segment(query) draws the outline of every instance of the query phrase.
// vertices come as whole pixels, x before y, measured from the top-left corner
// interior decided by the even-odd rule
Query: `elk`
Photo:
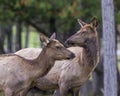
[[[47,91],[50,90],[54,90],[59,89],[60,91],[60,96],[66,96],[68,90],[72,90],[74,96],[78,96],[78,93],[81,86],[82,85],[89,79],[90,75],[93,71],[97,65],[99,61],[99,51],[98,36],[96,28],[97,28],[98,24],[98,20],[95,18],[93,18],[91,22],[87,24],[81,20],[78,20],[79,25],[80,23],[81,29],[79,30],[73,35],[69,38],[68,38],[66,42],[69,46],[74,46],[67,49],[71,51],[75,54],[76,57],[74,59],[70,60],[68,60],[56,61],[54,66],[52,68],[48,73],[48,74],[43,77],[40,77],[35,80],[32,86],[33,88],[34,86],[40,89],[41,90]],[[34,55],[32,56],[33,58],[35,54],[36,55],[37,52],[41,52],[41,50],[33,48],[32,49],[28,48],[21,50],[18,52],[15,53],[18,54],[27,58],[29,58],[31,57],[24,52],[30,51],[30,54]]]
[[[33,81],[37,79],[39,77],[43,76],[48,73],[48,72],[54,64],[56,59],[57,60],[70,59],[71,59],[75,57],[75,55],[64,47],[59,41],[55,39],[55,34],[53,34],[49,40],[46,40],[43,36],[41,39],[46,41],[45,46],[41,51],[41,54],[39,51],[39,55],[34,59],[27,59],[16,54],[11,54],[1,55],[0,58],[1,58],[0,61],[0,90],[3,91],[5,96],[15,96],[24,90],[28,90],[28,89],[31,85]],[[22,94],[19,95],[22,96]]]

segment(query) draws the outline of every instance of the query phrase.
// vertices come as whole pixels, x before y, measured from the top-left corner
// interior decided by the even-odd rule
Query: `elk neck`
[[[39,56],[35,59],[31,61],[32,64],[31,65],[35,65],[37,67],[38,70],[42,70],[42,72],[43,74],[42,74],[42,77],[43,75],[47,74],[48,71],[51,69],[52,66],[54,65],[55,61],[54,58],[53,58],[49,55],[50,53],[48,53],[48,51],[47,51],[47,47],[43,48],[40,54],[39,54]],[[36,65],[35,64],[36,64]]]
[[[85,65],[93,68],[97,63],[99,59],[99,49],[98,42],[98,38],[95,37],[89,40],[87,40],[86,45],[83,49],[83,62]]]

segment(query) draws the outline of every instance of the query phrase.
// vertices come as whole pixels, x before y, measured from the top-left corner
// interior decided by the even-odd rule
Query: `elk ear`
[[[49,38],[44,35],[45,34],[40,33],[40,40],[44,47],[45,46],[49,43]]]
[[[54,32],[50,38],[49,40],[55,39],[56,37],[56,33]]]
[[[98,19],[95,17],[93,17],[90,24],[91,24],[92,27],[97,27],[99,23],[98,24]]]
[[[78,18],[78,22],[81,27],[83,27],[86,23],[79,19]]]

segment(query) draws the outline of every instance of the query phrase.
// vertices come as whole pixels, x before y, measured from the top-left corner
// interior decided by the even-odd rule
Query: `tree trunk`
[[[12,51],[12,26],[9,26],[6,31],[7,31],[7,38],[8,36],[7,41],[7,49],[8,53],[11,53]]]
[[[92,84],[93,88],[92,86],[93,90],[93,96],[103,96],[103,52],[101,52],[99,64],[98,64],[93,73],[93,77]],[[101,48],[101,50],[102,50],[102,49]]]
[[[21,22],[17,22],[16,27],[16,51],[20,50],[21,48],[21,33],[22,29],[21,26]]]
[[[93,96],[103,96],[103,73],[101,72],[96,71],[94,72],[93,73],[92,87],[93,89],[92,88],[93,94],[92,92]]]
[[[4,48],[4,41],[5,35],[5,31],[3,27],[0,27],[0,54],[1,54],[5,53]]]
[[[29,41],[28,43],[29,40],[29,27],[26,23],[26,30],[25,43],[25,48],[29,47],[28,46]]]
[[[88,94],[87,85],[85,83],[81,88],[80,92],[80,96],[88,96]]]
[[[4,54],[5,53],[2,42],[1,43],[1,38],[0,41],[0,54]]]
[[[117,65],[116,58],[115,37],[115,31],[114,16],[114,11],[113,0],[102,0],[102,14],[103,30],[103,45],[104,55],[103,53],[104,61],[103,65],[104,67],[104,96],[117,96]]]
[[[118,96],[120,96],[120,74],[118,68],[117,69],[117,76],[118,88]]]
[[[49,22],[50,24],[50,31],[51,33],[56,32],[56,27],[55,24],[56,26],[55,21],[56,21],[54,17],[51,17]]]

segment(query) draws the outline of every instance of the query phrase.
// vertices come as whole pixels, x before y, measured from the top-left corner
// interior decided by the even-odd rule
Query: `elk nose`
[[[66,46],[69,42],[69,40],[66,40],[65,42]]]
[[[66,46],[69,47],[73,46],[75,44],[70,40],[66,40],[65,43]]]
[[[75,54],[73,52],[71,55],[71,59],[75,58]]]
[[[69,47],[70,41],[71,40],[66,40],[65,43],[66,46]]]

